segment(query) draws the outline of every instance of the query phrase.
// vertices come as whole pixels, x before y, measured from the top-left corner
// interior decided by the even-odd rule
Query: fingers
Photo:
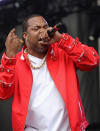
[[[8,37],[7,37],[6,42],[5,42],[6,50],[7,50],[7,55],[11,57],[12,56],[13,57],[13,56],[16,56],[16,55],[20,47],[21,47],[21,45],[24,42],[15,34],[15,32],[16,31],[15,28],[14,28],[9,32]],[[12,55],[13,54],[13,55]]]
[[[21,39],[18,41],[21,43],[23,43],[23,40]]]
[[[14,27],[10,32],[10,33],[14,33],[16,30]]]
[[[52,30],[52,27],[50,27],[46,30]]]
[[[23,39],[22,41],[15,33],[16,29],[14,27],[9,33],[8,35],[9,39],[16,40],[21,44],[23,43]]]
[[[16,31],[14,27],[9,33],[8,36],[12,36],[15,32]]]
[[[16,29],[14,28],[9,32],[8,36],[15,39],[15,38],[19,38],[15,33]]]

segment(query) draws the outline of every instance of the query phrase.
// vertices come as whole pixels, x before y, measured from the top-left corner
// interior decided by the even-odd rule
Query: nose
[[[45,28],[41,28],[39,32],[40,35],[45,35],[43,36],[47,35],[47,30]]]
[[[39,34],[40,38],[44,41],[48,41],[48,34],[46,29],[45,28],[41,28],[39,32]]]
[[[39,32],[40,34],[44,32],[46,30],[43,28],[41,28]]]

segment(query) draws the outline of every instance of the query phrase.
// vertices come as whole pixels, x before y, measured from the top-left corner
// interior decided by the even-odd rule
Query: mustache
[[[40,38],[39,41],[48,42],[51,40],[47,38]]]

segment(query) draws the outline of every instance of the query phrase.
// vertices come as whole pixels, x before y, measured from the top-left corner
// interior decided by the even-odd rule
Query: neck
[[[45,57],[43,56],[45,56],[47,52],[43,53],[37,53],[33,51],[28,49],[27,52],[31,55],[41,59]]]

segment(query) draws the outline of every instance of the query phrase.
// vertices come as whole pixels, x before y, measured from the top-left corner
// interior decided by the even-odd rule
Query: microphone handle
[[[55,25],[52,29],[52,30],[49,31],[49,29],[47,32],[50,37],[52,37],[56,31],[58,31],[62,25],[62,23],[59,23]]]

